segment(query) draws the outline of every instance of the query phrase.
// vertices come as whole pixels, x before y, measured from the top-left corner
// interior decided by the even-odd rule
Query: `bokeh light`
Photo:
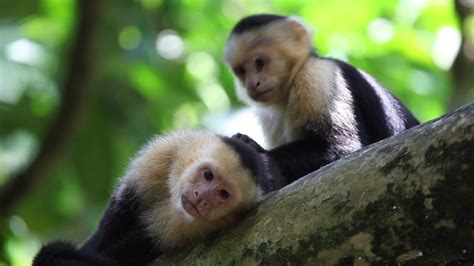
[[[182,39],[178,34],[178,33],[172,30],[167,30],[160,32],[156,40],[156,48],[158,53],[163,57],[167,59],[177,59],[181,57],[184,51],[184,43]]]

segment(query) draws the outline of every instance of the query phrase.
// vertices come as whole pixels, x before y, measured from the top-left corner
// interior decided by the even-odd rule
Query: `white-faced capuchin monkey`
[[[261,198],[263,194],[285,186],[285,181],[273,177],[259,154],[248,145],[237,139],[233,139],[202,131],[182,131],[167,136],[154,138],[139,152],[128,168],[114,193],[96,232],[82,247],[76,248],[73,244],[65,242],[54,242],[43,247],[34,260],[33,266],[138,265],[144,265],[169,249],[178,248],[204,238],[211,233],[233,224]]]
[[[406,107],[393,95],[368,74],[342,61],[317,55],[312,45],[312,32],[297,18],[263,14],[249,16],[242,19],[234,26],[227,43],[225,51],[225,61],[235,77],[237,95],[246,102],[256,106],[258,118],[262,126],[265,137],[272,150],[266,151],[246,135],[238,134],[233,137],[247,142],[257,150],[265,154],[279,166],[282,175],[291,181],[319,168],[365,146],[401,132],[420,123]]]

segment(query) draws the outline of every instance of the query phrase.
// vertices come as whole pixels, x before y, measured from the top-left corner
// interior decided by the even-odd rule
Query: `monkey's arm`
[[[290,183],[305,175],[322,167],[323,166],[340,158],[340,156],[336,150],[324,141],[314,136],[314,138],[308,137],[291,142],[268,151],[267,154],[280,169],[282,175],[287,178],[289,184]]]
[[[124,191],[120,194],[113,196],[96,232],[80,249],[71,244],[62,242],[54,242],[43,247],[34,259],[33,266],[64,266],[68,265],[79,266],[88,265],[97,266],[102,265],[106,266],[119,265],[142,265],[159,255],[159,250],[156,249],[151,240],[146,234],[143,226],[139,220],[141,208],[140,200],[132,188],[126,187]]]
[[[145,231],[145,227],[140,220],[140,216],[143,210],[140,197],[133,188],[127,185],[120,195],[114,195],[100,223],[99,228],[96,232],[80,249],[86,251],[97,252],[105,256],[113,258],[125,265],[131,264],[136,265],[140,265],[158,255],[159,251],[153,247],[155,247],[152,240]]]
[[[314,134],[310,134],[303,138],[278,147],[271,150],[266,150],[263,148],[255,141],[245,134],[237,133],[232,138],[238,139],[246,144],[258,152],[264,154],[269,158],[270,168],[277,168],[279,173],[285,179],[286,185],[307,174],[318,169],[323,166],[339,158],[339,154],[328,142]]]

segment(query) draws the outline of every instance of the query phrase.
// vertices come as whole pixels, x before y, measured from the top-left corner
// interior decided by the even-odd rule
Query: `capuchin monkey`
[[[264,14],[248,16],[242,19],[234,26],[227,43],[224,56],[225,61],[235,78],[237,95],[246,102],[256,107],[257,115],[267,141],[272,149],[266,151],[248,136],[238,133],[234,138],[244,141],[279,166],[282,175],[292,181],[365,146],[399,133],[418,124],[417,120],[399,100],[368,74],[342,61],[318,55],[312,45],[312,32],[301,20],[291,17]]]
[[[154,138],[139,152],[128,168],[114,193],[96,232],[82,247],[76,248],[73,244],[65,242],[54,242],[43,247],[34,259],[33,266],[132,265],[144,265],[168,250],[182,247],[203,239],[211,233],[227,227],[237,221],[261,199],[263,194],[277,189],[285,185],[286,181],[278,178],[261,158],[259,154],[239,139],[224,137],[204,131],[182,131],[167,136]]]

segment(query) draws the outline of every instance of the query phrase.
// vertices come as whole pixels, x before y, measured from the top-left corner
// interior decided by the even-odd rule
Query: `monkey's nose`
[[[256,77],[249,77],[246,81],[245,83],[246,87],[249,91],[256,92],[262,84],[260,80],[260,78]]]
[[[194,197],[198,197],[199,196],[199,192],[198,191],[194,191],[193,194]]]

